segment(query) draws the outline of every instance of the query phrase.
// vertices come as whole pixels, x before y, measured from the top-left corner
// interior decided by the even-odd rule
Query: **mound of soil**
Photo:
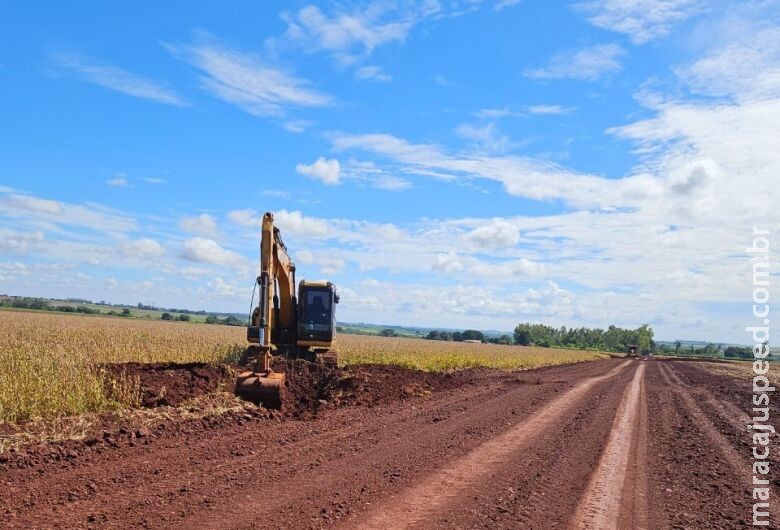
[[[436,392],[469,384],[485,370],[466,370],[450,373],[430,373],[395,366],[381,365],[355,365],[344,368],[330,367],[301,360],[287,360],[279,358],[274,360],[273,370],[286,372],[283,414],[288,417],[306,418],[324,406],[334,407],[353,406],[374,406],[409,398],[429,397]]]
[[[177,406],[186,400],[213,392],[219,389],[231,391],[234,383],[232,373],[228,367],[221,365],[212,365],[205,363],[188,363],[184,364],[170,363],[122,363],[105,366],[115,377],[122,374],[139,379],[141,388],[141,405],[146,408],[162,406]]]

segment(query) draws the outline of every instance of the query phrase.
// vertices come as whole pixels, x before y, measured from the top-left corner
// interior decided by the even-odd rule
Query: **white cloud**
[[[545,67],[528,69],[523,73],[526,77],[537,79],[569,79],[593,81],[608,73],[613,73],[622,69],[620,58],[627,53],[618,44],[602,44],[574,51],[559,53],[553,56]]]
[[[493,222],[475,229],[466,235],[465,239],[479,248],[498,248],[516,245],[520,241],[520,236],[517,227],[503,220],[496,220]]]
[[[217,223],[215,218],[213,216],[204,213],[197,216],[188,216],[182,217],[179,224],[181,229],[187,232],[206,236],[215,237],[218,233]]]
[[[220,277],[215,277],[213,280],[209,281],[207,285],[211,288],[215,295],[222,297],[242,298],[246,296],[246,286],[241,286],[234,282],[229,282]]]
[[[477,147],[485,152],[492,153],[498,153],[506,151],[510,146],[510,142],[509,137],[499,132],[495,123],[488,123],[481,125],[462,124],[456,128],[455,132],[460,136],[468,140],[472,140]]]
[[[408,189],[412,187],[412,183],[406,179],[392,175],[380,175],[372,181],[373,186],[379,189],[390,191],[400,191]]]
[[[3,202],[8,207],[33,213],[54,214],[60,214],[64,211],[61,202],[45,199],[43,199],[27,195],[15,194],[9,194]]]
[[[129,184],[127,179],[123,176],[115,176],[115,177],[106,181],[106,184],[113,187],[127,187]]]
[[[61,52],[52,55],[51,60],[59,68],[73,73],[82,80],[128,95],[140,98],[152,100],[161,103],[178,106],[186,106],[188,103],[174,91],[162,83],[141,77],[116,66],[90,61],[72,53]]]
[[[514,6],[520,3],[522,0],[500,0],[494,5],[493,10],[496,11],[501,11],[506,8]]]
[[[516,156],[488,156],[480,154],[445,154],[437,146],[426,144],[414,144],[387,134],[348,135],[340,133],[333,133],[329,136],[335,150],[341,151],[354,150],[366,151],[389,158],[396,163],[405,164],[405,171],[421,175],[429,175],[439,179],[456,181],[480,178],[501,182],[508,193],[538,200],[552,200],[561,199],[573,205],[594,207],[619,206],[630,206],[636,203],[635,195],[652,191],[653,179],[640,176],[619,180],[578,173],[545,160]]]
[[[228,213],[228,218],[233,222],[241,226],[259,228],[262,220],[258,212],[252,209],[244,209],[240,210],[235,210]]]
[[[346,264],[344,260],[340,258],[328,256],[320,256],[315,259],[315,263],[319,268],[321,274],[326,275],[333,275],[342,272]]]
[[[591,24],[601,28],[625,34],[636,44],[641,44],[665,36],[674,24],[688,18],[697,12],[702,4],[701,0],[595,0],[581,3],[576,6],[589,15],[587,19]]]
[[[328,222],[322,219],[304,216],[300,211],[293,211],[281,210],[274,213],[275,223],[279,226],[283,234],[288,233],[296,235],[314,237],[323,237],[327,235],[329,230]]]
[[[291,120],[284,123],[283,127],[289,131],[295,133],[300,133],[304,132],[308,129],[314,125],[314,122],[309,120]]]
[[[122,242],[119,247],[120,253],[125,256],[142,258],[147,257],[157,257],[165,255],[165,250],[160,243],[155,240],[148,238],[143,238],[141,239]]]
[[[165,179],[153,177],[146,177],[141,180],[143,180],[148,183],[153,184],[165,184],[167,181]]]
[[[195,237],[185,242],[179,256],[184,259],[190,261],[204,263],[208,263],[242,269],[248,267],[248,260],[243,256],[234,252],[224,249],[215,241],[211,239],[199,237]]]
[[[301,174],[306,175],[319,180],[328,185],[335,185],[340,184],[341,166],[338,160],[334,159],[327,159],[320,157],[313,163],[309,165],[301,164],[296,164],[296,171]]]
[[[368,80],[376,82],[388,82],[392,80],[392,76],[384,72],[382,68],[378,66],[365,66],[358,68],[355,72],[355,78],[359,80]]]
[[[206,35],[202,35],[201,42],[194,45],[166,46],[175,56],[184,60],[201,70],[205,74],[200,77],[201,85],[214,96],[235,105],[251,114],[259,116],[282,116],[291,108],[324,107],[332,104],[334,100],[331,96],[312,88],[309,82],[270,64],[258,56],[226,47]]]
[[[296,259],[300,262],[304,264],[314,264],[314,257],[311,251],[307,250],[301,250],[296,253]]]
[[[526,107],[527,112],[531,114],[538,115],[553,115],[566,114],[571,112],[576,109],[573,107],[565,107],[560,105],[554,104],[541,104],[537,105],[533,105]]]
[[[475,116],[482,119],[498,119],[510,116],[514,114],[507,106],[503,108],[494,108],[482,109],[474,114]]]
[[[687,67],[678,69],[678,73],[696,93],[718,96],[729,96],[741,101],[778,97],[780,93],[780,27],[755,31],[743,36],[737,42],[730,42],[717,48]]]
[[[458,273],[464,271],[464,265],[459,256],[455,252],[451,251],[445,254],[439,254],[435,256],[435,260],[433,264],[433,269],[439,271],[446,273]]]
[[[391,43],[402,43],[415,24],[426,18],[439,12],[441,8],[436,0],[417,3],[403,3],[373,2],[356,8],[350,12],[340,8],[332,15],[324,14],[319,7],[312,5],[306,6],[294,14],[288,13],[283,14],[283,18],[289,25],[282,40],[311,51],[321,51],[328,52],[343,65],[353,63],[359,56],[368,57],[377,47]]]
[[[412,187],[412,182],[391,172],[379,167],[374,163],[370,161],[363,161],[352,158],[342,168],[341,175],[343,180],[353,182],[359,185],[367,185],[379,189],[390,191],[401,191]]]
[[[43,242],[45,237],[42,231],[26,232],[20,232],[13,231],[5,233],[0,232],[0,253],[5,254],[25,254],[29,252],[40,248]]]

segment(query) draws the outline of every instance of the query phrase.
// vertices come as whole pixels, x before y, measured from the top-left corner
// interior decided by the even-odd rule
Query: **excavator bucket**
[[[266,408],[280,410],[283,399],[285,373],[267,372],[259,372],[247,371],[238,375],[236,382],[235,394],[243,399],[259,404]]]

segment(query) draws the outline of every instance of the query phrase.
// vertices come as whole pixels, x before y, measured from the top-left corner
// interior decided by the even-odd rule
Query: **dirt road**
[[[13,459],[0,466],[0,526],[11,528],[86,527],[219,528],[742,528],[750,522],[750,445],[743,423],[750,389],[736,380],[707,371],[695,363],[614,359],[511,374],[483,371],[447,384],[421,383],[412,396],[340,407],[324,406],[315,416],[296,420],[251,416],[190,422],[176,428],[134,437],[129,444],[96,444],[68,456],[17,466]]]

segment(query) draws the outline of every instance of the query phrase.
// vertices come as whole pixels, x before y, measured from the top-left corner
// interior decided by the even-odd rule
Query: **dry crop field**
[[[24,312],[0,312],[0,423],[118,409],[133,406],[138,400],[137,382],[129,378],[110,376],[100,367],[108,363],[200,362],[217,363],[235,363],[245,347],[244,328],[226,326],[102,317]],[[520,369],[574,362],[604,357],[599,353],[483,344],[453,343],[413,339],[342,335],[337,340],[342,364],[387,364],[429,371],[444,371],[480,366],[505,369]]]

